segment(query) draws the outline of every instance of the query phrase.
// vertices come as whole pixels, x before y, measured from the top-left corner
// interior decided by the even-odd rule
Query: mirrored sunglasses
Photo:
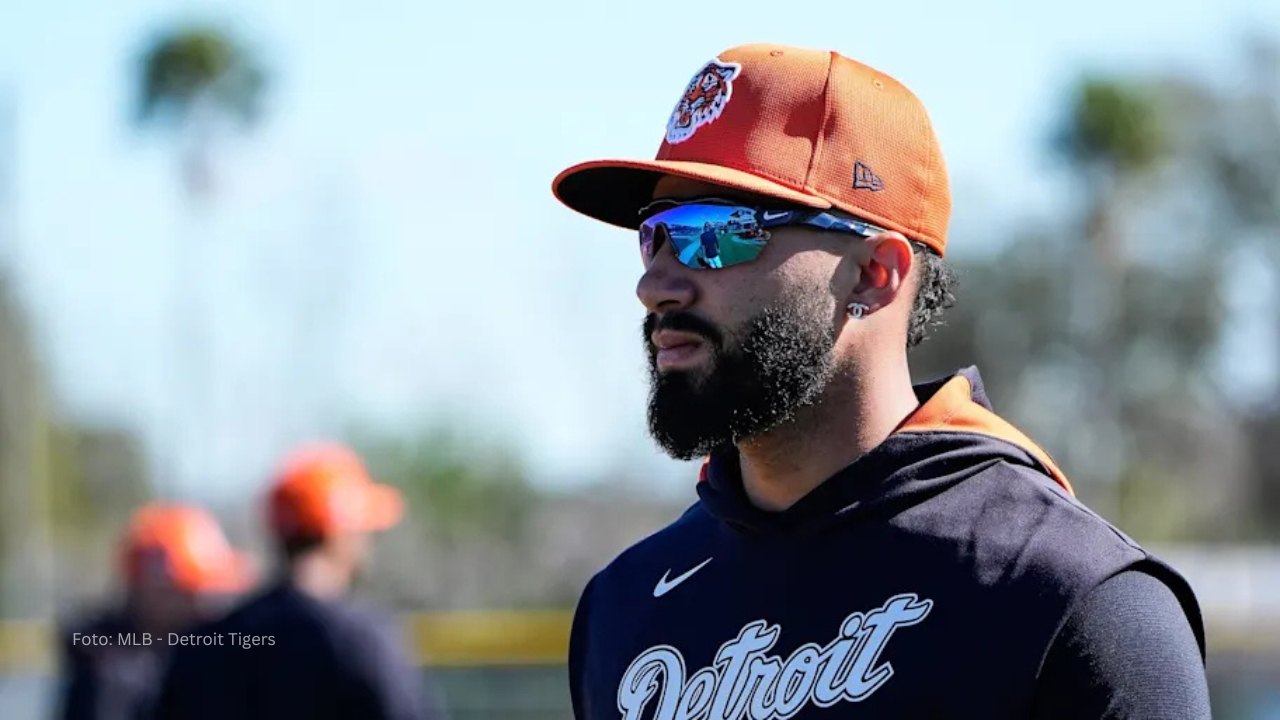
[[[665,242],[670,242],[674,255],[681,264],[694,269],[720,269],[753,261],[759,257],[770,238],[770,228],[792,225],[799,225],[869,237],[886,231],[876,226],[851,217],[843,217],[828,211],[809,209],[766,209],[712,199],[685,201],[658,200],[639,211],[643,219],[639,228],[640,248],[645,265],[650,264]]]

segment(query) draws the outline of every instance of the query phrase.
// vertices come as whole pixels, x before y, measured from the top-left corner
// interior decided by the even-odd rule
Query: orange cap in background
[[[234,593],[247,590],[255,580],[254,564],[248,555],[234,550],[228,542],[219,524],[212,514],[198,507],[178,504],[152,503],[139,508],[132,517],[122,539],[122,562],[126,577],[131,584],[139,583],[151,572],[165,573],[178,587],[190,592],[217,592]]]
[[[394,487],[374,483],[360,458],[350,449],[340,444],[322,442],[304,445],[287,456],[276,475],[268,500],[269,521],[273,531],[280,537],[324,537],[345,531],[372,532],[388,529],[399,522],[405,512],[402,496]]]
[[[638,210],[648,203],[657,180],[664,175],[684,176],[772,197],[788,203],[822,209],[836,208],[925,244],[944,255],[951,207],[949,183],[939,144],[924,106],[910,90],[888,75],[838,53],[768,44],[753,44],[731,48],[699,69],[680,97],[668,121],[666,133],[654,160],[609,159],[580,163],[561,172],[553,182],[553,194],[571,209],[605,222],[633,230],[639,225]]]

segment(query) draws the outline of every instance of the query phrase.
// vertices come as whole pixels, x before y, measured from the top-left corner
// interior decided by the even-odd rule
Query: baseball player
[[[278,579],[267,589],[231,612],[227,617],[193,633],[201,642],[175,652],[160,703],[159,717],[166,720],[306,718],[310,720],[423,720],[440,716],[432,707],[424,679],[402,650],[400,633],[390,619],[348,601],[349,590],[368,560],[372,534],[395,526],[403,515],[403,499],[395,488],[374,483],[357,454],[342,445],[318,442],[295,450],[277,472],[267,505],[270,528],[282,558]]]
[[[674,108],[655,160],[598,160],[568,167],[552,183],[556,198],[586,216],[638,233],[643,270],[636,293],[647,311],[643,328],[650,364],[649,427],[658,444],[675,459],[704,459],[695,502],[678,520],[623,552],[591,579],[581,595],[572,630],[569,664],[572,704],[578,720],[829,718],[1209,718],[1202,621],[1193,591],[1179,573],[1076,501],[1069,480],[1042,449],[991,409],[976,367],[913,386],[907,354],[954,295],[945,259],[951,198],[942,152],[921,101],[893,77],[834,52],[756,43],[727,50],[698,70]],[[680,260],[702,227],[745,212],[757,218],[763,243],[718,269]]]
[[[169,638],[224,611],[235,595],[248,589],[254,580],[253,561],[230,546],[216,519],[202,508],[180,504],[152,503],[135,510],[121,539],[119,563],[125,589],[124,603],[89,618],[68,625],[62,633],[61,657],[64,679],[57,716],[66,720],[143,720],[150,717],[170,649]]]
[[[718,233],[711,223],[707,222],[704,227],[704,231],[700,234],[700,241],[706,265],[713,268],[720,268],[722,265],[719,255],[719,248]]]

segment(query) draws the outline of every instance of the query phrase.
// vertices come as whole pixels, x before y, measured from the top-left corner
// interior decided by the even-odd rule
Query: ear
[[[910,242],[900,233],[891,231],[871,237],[866,242],[866,251],[859,254],[858,263],[860,271],[860,277],[845,304],[857,302],[866,305],[871,313],[887,306],[895,300],[905,287],[910,276],[914,258]]]

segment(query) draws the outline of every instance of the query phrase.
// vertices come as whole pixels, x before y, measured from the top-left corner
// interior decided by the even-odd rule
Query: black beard
[[[645,318],[644,331],[651,380],[648,409],[648,425],[655,442],[674,459],[690,460],[710,454],[714,449],[773,430],[793,420],[801,409],[813,405],[821,396],[834,374],[834,306],[830,298],[816,289],[809,292],[798,291],[771,304],[745,323],[741,341],[723,334],[705,320],[691,313],[677,311],[658,318],[651,314]],[[657,329],[679,330],[700,335],[711,353],[709,370],[658,372],[656,365],[657,350],[649,339]]]

